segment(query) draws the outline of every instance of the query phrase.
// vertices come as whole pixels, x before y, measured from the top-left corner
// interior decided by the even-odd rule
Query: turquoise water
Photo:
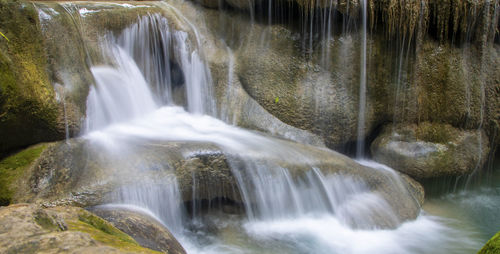
[[[452,226],[461,230],[467,230],[483,243],[490,239],[496,232],[500,231],[500,159],[497,158],[492,167],[482,172],[480,176],[476,176],[464,190],[464,185],[465,179],[450,180],[444,185],[439,186],[439,183],[433,183],[426,187],[428,190],[426,201],[424,205],[424,210],[429,214],[445,218],[449,218]],[[453,189],[457,189],[451,193],[444,193],[442,189]]]

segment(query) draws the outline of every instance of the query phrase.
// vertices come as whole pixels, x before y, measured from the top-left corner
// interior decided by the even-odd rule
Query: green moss
[[[44,151],[48,144],[40,144],[42,145],[37,145],[24,150],[16,154],[10,156],[0,161],[0,205],[9,205],[12,201],[12,197],[15,192],[15,186],[14,186],[19,178],[22,177],[25,171],[40,155]]]
[[[499,254],[500,252],[500,232],[499,232],[494,236],[492,237],[478,253],[479,254]]]
[[[89,234],[92,238],[101,243],[122,250],[129,252],[148,253],[160,253],[155,251],[141,247],[135,240],[126,234],[116,228],[109,223],[98,217],[87,212],[83,212],[78,215],[78,220],[68,221],[69,230],[78,231],[83,232]]]
[[[54,91],[47,74],[47,59],[37,11],[32,4],[12,1],[0,0],[0,28],[10,41],[0,40],[0,141],[0,153],[39,142],[55,140],[64,137],[64,129],[58,125],[59,108],[55,100]]]

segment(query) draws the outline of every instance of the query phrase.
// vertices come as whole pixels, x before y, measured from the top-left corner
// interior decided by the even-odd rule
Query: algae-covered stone
[[[185,254],[186,252],[180,244],[165,226],[161,222],[139,210],[129,209],[118,206],[100,206],[91,208],[88,210],[111,223],[112,225],[126,233],[136,240],[141,246],[165,253],[176,254]]]
[[[54,253],[160,253],[149,249],[141,247],[133,238],[119,230],[109,223],[98,217],[80,208],[72,207],[62,207],[44,208],[36,205],[22,204],[18,204],[0,208],[0,252],[5,253],[35,253],[35,252]]]
[[[20,193],[19,188],[24,184],[22,181],[23,177],[28,173],[29,175],[29,169],[40,156],[47,146],[47,144],[39,144],[26,149],[19,152],[1,160],[0,163],[0,206],[9,204],[13,201],[15,201],[14,193]]]
[[[0,5],[0,30],[9,40],[0,39],[0,155],[11,149],[22,147],[44,141],[49,141],[64,138],[65,134],[65,128],[58,117],[61,112],[61,108],[57,103],[55,94],[47,73],[47,59],[44,44],[37,13],[32,4],[1,0]]]
[[[500,232],[499,232],[493,236],[483,247],[478,253],[479,254],[496,254],[500,253]]]
[[[425,122],[418,125],[410,125],[386,126],[382,132],[373,143],[371,147],[373,158],[377,161],[386,164],[399,171],[419,179],[432,177],[458,175],[462,175],[470,173],[482,167],[482,163],[486,160],[489,149],[489,144],[485,134],[481,130],[473,131],[461,130],[445,124],[438,124]]]

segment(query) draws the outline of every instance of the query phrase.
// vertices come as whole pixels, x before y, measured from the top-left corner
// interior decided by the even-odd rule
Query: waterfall
[[[102,39],[102,46],[107,65],[93,66],[91,70],[96,83],[90,90],[87,102],[87,132],[84,138],[90,140],[92,145],[101,145],[107,149],[111,165],[132,176],[135,182],[122,186],[111,195],[111,203],[145,209],[169,228],[190,253],[232,253],[245,251],[245,245],[229,247],[214,240],[214,235],[203,238],[198,228],[192,229],[192,224],[202,223],[203,212],[198,194],[204,180],[191,171],[191,207],[185,206],[175,168],[156,164],[145,157],[132,164],[137,145],[152,144],[160,146],[172,142],[210,143],[218,147],[227,160],[245,210],[245,217],[236,219],[240,228],[236,230],[259,243],[269,244],[268,240],[259,239],[259,235],[268,236],[280,246],[287,245],[276,252],[301,253],[365,253],[375,250],[387,253],[407,253],[413,250],[423,254],[429,249],[407,239],[418,233],[423,224],[429,228],[429,235],[422,238],[436,246],[442,241],[434,239],[437,233],[448,235],[448,231],[432,218],[424,217],[404,224],[397,215],[390,199],[374,188],[367,179],[346,172],[330,173],[323,163],[332,157],[338,158],[336,166],[357,167],[376,176],[376,181],[391,181],[389,192],[405,201],[409,198],[408,206],[418,206],[399,175],[390,170],[381,170],[347,163],[347,158],[326,149],[297,144],[233,126],[211,116],[213,102],[210,73],[200,50],[196,31],[193,39],[188,32],[174,30],[167,20],[159,15],[145,15],[118,36],[109,34]],[[358,126],[358,139],[362,142],[366,86],[366,0],[363,6],[363,45],[360,92],[360,118]],[[234,57],[229,49],[228,87],[233,79]],[[359,239],[369,239],[370,243],[364,250],[358,244]],[[143,175],[148,170],[158,173],[148,178]],[[180,103],[179,97],[185,95],[186,103]],[[231,217],[219,224],[230,224]],[[227,108],[221,110],[229,120]],[[397,229],[380,231],[380,227]],[[192,208],[191,217],[186,211]],[[363,152],[362,144],[357,152]],[[258,253],[259,249],[249,250]],[[190,154],[181,154],[187,158]]]
[[[399,223],[391,208],[382,197],[370,190],[362,179],[341,175],[323,175],[320,168],[311,166],[321,160],[304,148],[294,147],[282,141],[243,130],[206,115],[198,115],[203,109],[202,101],[211,99],[202,91],[208,81],[199,73],[208,68],[196,54],[196,48],[189,47],[188,34],[168,29],[168,22],[158,15],[149,15],[139,19],[137,23],[124,30],[118,38],[110,35],[104,38],[104,51],[110,66],[92,66],[92,73],[96,81],[89,94],[87,120],[89,133],[86,137],[98,141],[104,139],[106,144],[115,143],[110,149],[120,148],[122,154],[127,150],[127,143],[115,144],[128,139],[140,140],[209,142],[219,145],[229,156],[232,173],[238,181],[238,187],[243,197],[249,220],[272,220],[304,216],[308,214],[329,214],[348,226],[367,228],[376,227],[375,219],[386,218],[391,225]],[[131,186],[119,192],[118,201],[146,207],[166,222],[171,216],[183,218],[179,209],[165,213],[163,202],[158,202],[162,195],[172,207],[177,207],[180,202],[175,180],[167,179],[171,186],[166,190],[145,186]],[[171,72],[166,71],[167,59],[171,59],[170,51],[165,48],[172,44],[173,60],[180,60],[179,65],[185,74],[188,103],[187,112],[178,107],[171,106],[175,100],[169,92],[173,90]],[[306,168],[305,174],[297,178],[290,167]],[[198,180],[193,173],[193,201],[196,199]],[[193,202],[193,213],[198,214],[198,205]],[[153,50],[153,46],[160,45],[160,49]],[[284,162],[292,164],[283,167]]]
[[[356,156],[358,158],[364,157],[364,149],[365,151],[364,142],[365,131],[366,103],[366,89],[367,75],[366,71],[367,65],[367,6],[367,0],[363,0],[361,4],[362,6],[362,32],[361,51],[360,76],[359,99],[358,126],[357,133]]]

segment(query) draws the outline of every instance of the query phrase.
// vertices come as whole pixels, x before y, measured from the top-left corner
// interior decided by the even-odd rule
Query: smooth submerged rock
[[[468,174],[481,168],[482,164],[487,158],[489,147],[488,141],[485,134],[481,130],[475,131],[460,130],[448,125],[444,124],[423,123],[416,125],[386,126],[382,132],[373,143],[371,148],[373,156],[375,160],[388,165],[395,169],[418,179],[443,176],[460,175]]]
[[[119,230],[109,223],[90,213],[81,208],[73,207],[57,207],[45,208],[37,205],[29,204],[17,204],[6,207],[0,207],[0,252],[5,253],[39,253],[39,252],[50,253],[159,253],[158,252],[142,247],[134,241],[131,237]]]
[[[158,220],[138,210],[129,209],[118,206],[99,206],[88,209],[93,213],[109,222],[114,226],[133,238],[142,246],[147,248],[165,253],[176,254],[185,254],[186,252],[180,244],[165,226]]]

